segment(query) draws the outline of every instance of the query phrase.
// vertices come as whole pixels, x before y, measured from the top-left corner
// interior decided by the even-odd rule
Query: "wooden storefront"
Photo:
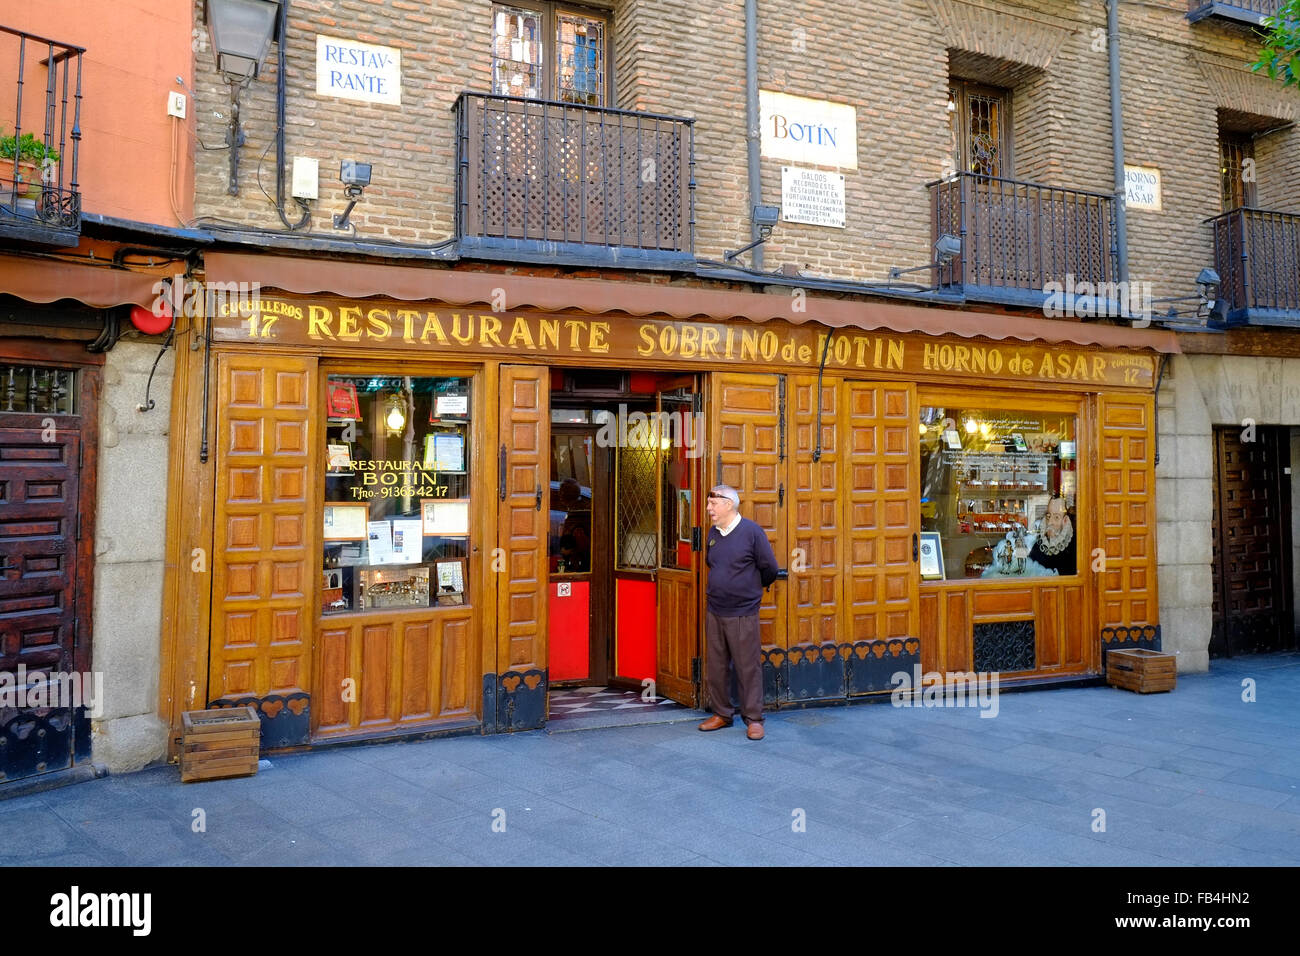
[[[162,699],[164,718],[176,725],[183,710],[253,702],[263,714],[266,748],[415,733],[497,732],[541,726],[562,634],[551,633],[550,619],[576,626],[557,600],[585,594],[581,625],[600,619],[614,631],[608,678],[653,679],[660,695],[701,705],[703,590],[703,489],[723,481],[741,490],[742,512],[764,526],[789,577],[768,590],[761,613],[768,706],[889,693],[896,672],[998,670],[1004,683],[1080,678],[1101,673],[1104,645],[1158,646],[1154,497],[1154,392],[1160,355],[1136,335],[1128,348],[828,326],[811,321],[675,318],[532,308],[496,312],[444,302],[263,292],[252,310],[233,305],[206,320],[210,347],[182,350],[175,386]],[[553,432],[580,449],[607,417],[561,426],[572,382],[613,374],[639,409],[692,415],[703,429],[690,455],[653,440],[642,531],[612,530],[614,573],[557,562]],[[1004,576],[981,575],[979,537],[998,542],[1048,496],[1044,480],[986,477],[1049,457],[1038,473],[1069,489],[1077,558],[1073,573],[1025,575],[1009,540]],[[407,422],[444,436],[422,448],[462,468],[409,470],[399,509],[344,507],[335,488],[384,488],[379,447],[421,448]],[[347,563],[408,548],[414,535],[422,548],[391,586],[382,568]],[[582,495],[619,494],[631,469],[619,453],[605,478],[582,485]],[[940,578],[922,580],[920,554],[931,543],[952,553]],[[621,567],[638,533],[654,557],[636,574]],[[340,450],[353,421],[373,424],[365,439]],[[632,607],[641,620],[645,651],[630,652]],[[584,643],[564,664],[587,675]],[[448,487],[446,525],[434,507]],[[377,606],[390,593],[412,605]],[[331,404],[341,387],[346,416]]]

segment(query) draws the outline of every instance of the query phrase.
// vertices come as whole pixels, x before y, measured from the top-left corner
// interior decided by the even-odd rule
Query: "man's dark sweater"
[[[706,561],[709,568],[707,595],[707,609],[719,617],[740,617],[756,614],[760,605],[764,586],[776,578],[779,567],[765,532],[756,522],[742,517],[738,525],[725,536],[716,526],[710,529],[707,541]]]

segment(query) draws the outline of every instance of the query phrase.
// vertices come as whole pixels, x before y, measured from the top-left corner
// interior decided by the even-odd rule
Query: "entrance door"
[[[1275,427],[1256,427],[1252,441],[1242,441],[1242,429],[1233,426],[1215,428],[1215,499],[1213,535],[1213,628],[1209,651],[1212,657],[1275,651],[1294,647],[1291,585],[1290,480],[1282,471],[1290,459],[1288,430]]]
[[[549,526],[546,502],[549,482],[550,372],[545,366],[500,366],[498,466],[499,470],[498,541],[506,572],[499,576],[497,614],[497,679],[510,699],[498,701],[498,729],[532,729],[545,719],[547,648],[547,539]]]
[[[88,671],[89,643],[78,646],[79,628],[90,629],[79,613],[81,585],[78,551],[81,534],[83,422],[95,409],[72,406],[75,382],[80,385],[79,371],[0,365],[0,669],[9,679],[5,699],[0,699],[0,782],[71,767],[75,756],[89,756],[89,724],[73,705],[95,704],[84,697],[94,689],[82,690],[82,700],[66,700],[63,695],[81,684],[49,676]],[[78,399],[84,405],[89,391],[82,389]]]
[[[597,440],[596,425],[552,422],[550,452],[548,576],[549,580],[548,677],[552,685],[564,682],[604,684],[610,676],[612,563],[609,526],[610,520],[611,449]]]
[[[699,584],[699,562],[702,544],[702,456],[705,438],[699,394],[694,376],[661,385],[657,398],[660,427],[670,430],[660,440],[660,540],[657,594],[656,693],[690,707],[698,706],[700,681]]]

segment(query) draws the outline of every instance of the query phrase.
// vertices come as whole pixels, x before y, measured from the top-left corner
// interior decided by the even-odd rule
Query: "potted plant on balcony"
[[[6,168],[11,171],[16,157],[18,161],[18,198],[33,199],[39,198],[42,184],[52,179],[52,168],[60,159],[58,152],[36,139],[32,133],[24,133],[20,138],[13,135],[0,137],[0,178],[9,178],[5,174]]]

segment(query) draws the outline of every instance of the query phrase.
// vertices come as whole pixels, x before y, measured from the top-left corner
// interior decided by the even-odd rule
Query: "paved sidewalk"
[[[749,743],[741,727],[703,735],[689,722],[566,733],[463,738],[336,749],[275,759],[254,778],[182,786],[176,767],[163,767],[0,802],[0,865],[462,864],[1111,865],[1300,865],[1300,654],[1216,661],[1210,675],[1182,675],[1174,693],[1142,696],[1106,687],[1003,694],[996,719],[980,718],[978,709],[896,708],[881,704],[786,711],[769,715],[767,740]],[[1255,680],[1257,703],[1242,702],[1243,678]],[[207,830],[194,833],[192,822],[201,808]],[[1104,810],[1105,832],[1092,829]]]

